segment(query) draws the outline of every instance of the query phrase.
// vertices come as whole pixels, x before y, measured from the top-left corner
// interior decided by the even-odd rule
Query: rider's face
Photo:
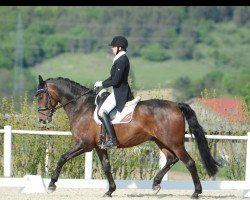
[[[117,52],[117,51],[121,49],[121,47],[112,47],[112,51],[115,56]]]

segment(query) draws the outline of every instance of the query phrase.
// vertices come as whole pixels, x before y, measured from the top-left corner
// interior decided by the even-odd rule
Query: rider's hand
[[[94,85],[94,87],[102,87],[102,81],[97,81]]]

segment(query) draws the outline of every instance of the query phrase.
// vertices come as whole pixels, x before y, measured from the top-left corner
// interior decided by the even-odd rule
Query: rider
[[[117,143],[114,129],[108,114],[109,114],[111,110],[115,107],[117,108],[118,112],[122,111],[124,107],[126,102],[133,99],[133,96],[128,82],[128,78],[130,67],[129,59],[126,55],[126,50],[128,46],[128,40],[123,36],[115,36],[109,45],[112,47],[112,52],[115,56],[113,59],[113,64],[110,73],[110,77],[103,81],[97,81],[94,85],[94,87],[104,87],[102,88],[112,87],[112,91],[111,93],[104,102],[99,110],[99,113],[98,113],[102,120],[101,120],[104,125],[109,137],[108,141],[105,143],[103,148],[108,148],[117,147]]]

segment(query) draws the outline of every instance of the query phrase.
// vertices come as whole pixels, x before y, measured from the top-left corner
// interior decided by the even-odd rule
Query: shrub
[[[148,60],[151,61],[157,61],[159,62],[164,61],[168,59],[170,59],[170,55],[168,54],[167,50],[160,45],[158,44],[151,44],[146,46],[141,49],[141,53],[142,57],[143,57]]]

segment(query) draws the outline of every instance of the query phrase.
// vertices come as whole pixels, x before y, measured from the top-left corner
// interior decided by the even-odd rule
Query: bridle
[[[82,96],[87,94],[93,90],[90,89],[70,100],[64,104],[62,104],[58,106],[55,105],[57,105],[56,103],[53,107],[52,100],[54,100],[54,99],[51,94],[50,94],[46,83],[45,86],[46,87],[37,90],[35,96],[37,96],[42,93],[46,93],[46,100],[45,107],[40,107],[39,105],[37,109],[39,113],[46,116],[47,118],[47,119],[53,115],[56,111],[57,110],[63,107],[64,108],[69,104],[72,102],[76,101]],[[48,110],[50,111],[46,114],[45,114],[40,111],[46,111]],[[51,105],[51,107],[48,106]]]

